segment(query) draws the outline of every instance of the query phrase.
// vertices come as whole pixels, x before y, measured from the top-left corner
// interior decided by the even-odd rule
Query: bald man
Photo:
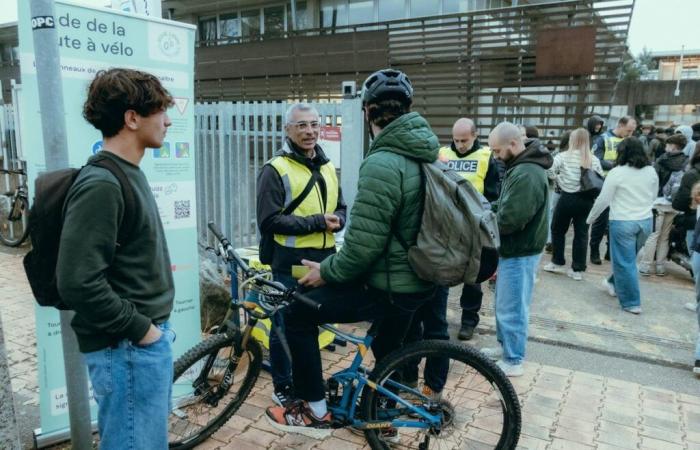
[[[470,118],[460,118],[454,123],[452,131],[452,141],[450,145],[440,149],[439,158],[468,181],[491,202],[497,200],[500,180],[498,167],[488,147],[482,145],[478,139],[476,125]],[[460,299],[460,305],[462,309],[460,329],[458,333],[458,340],[470,340],[479,322],[479,313],[482,303],[483,294],[480,284],[464,284]],[[447,303],[448,289],[440,287],[438,297],[442,302]]]
[[[495,205],[501,241],[495,304],[497,336],[500,347],[482,349],[483,353],[495,360],[508,377],[522,376],[528,328],[529,312],[536,269],[547,238],[548,183],[545,171],[552,166],[553,158],[537,139],[523,139],[517,127],[509,122],[502,122],[490,133],[488,143],[495,156],[506,164],[506,171],[499,198]]]

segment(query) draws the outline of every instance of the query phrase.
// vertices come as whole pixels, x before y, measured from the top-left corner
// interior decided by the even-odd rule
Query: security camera
[[[357,91],[356,85],[355,81],[343,81],[342,84],[342,93],[344,98],[349,99],[356,97]]]

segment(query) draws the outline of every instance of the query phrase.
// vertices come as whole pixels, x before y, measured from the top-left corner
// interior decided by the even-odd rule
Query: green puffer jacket
[[[497,221],[499,228],[501,243],[499,250],[500,256],[505,258],[531,256],[542,252],[546,244],[549,202],[548,182],[545,170],[552,166],[553,158],[536,138],[525,142],[526,150],[505,164],[507,169],[503,182],[499,199],[494,206],[497,211]]]
[[[336,254],[328,257],[321,263],[321,274],[324,280],[330,283],[343,283],[363,280],[371,287],[396,293],[417,293],[431,289],[433,285],[418,278],[409,265],[406,252],[397,239],[392,237],[392,224],[396,224],[396,230],[410,246],[415,244],[421,221],[423,208],[424,188],[418,162],[434,162],[438,157],[439,141],[424,118],[414,112],[400,117],[386,127],[375,139],[366,158],[360,168],[357,194],[350,215],[349,224],[342,249]]]

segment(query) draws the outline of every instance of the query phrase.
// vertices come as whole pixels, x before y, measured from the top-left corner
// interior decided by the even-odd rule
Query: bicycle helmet
[[[387,99],[394,99],[402,102],[407,105],[412,104],[413,90],[412,85],[408,77],[402,71],[394,69],[384,69],[375,72],[367,78],[363,84],[362,93],[362,98],[363,106],[381,101]]]

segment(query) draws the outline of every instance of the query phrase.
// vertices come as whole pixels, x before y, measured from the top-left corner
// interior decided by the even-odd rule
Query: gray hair
[[[312,104],[306,103],[300,102],[302,103],[297,103],[293,104],[286,110],[285,117],[285,125],[286,125],[292,122],[292,118],[295,111],[305,111],[303,112],[309,111],[315,113],[316,117],[320,117],[320,116],[317,110]]]

